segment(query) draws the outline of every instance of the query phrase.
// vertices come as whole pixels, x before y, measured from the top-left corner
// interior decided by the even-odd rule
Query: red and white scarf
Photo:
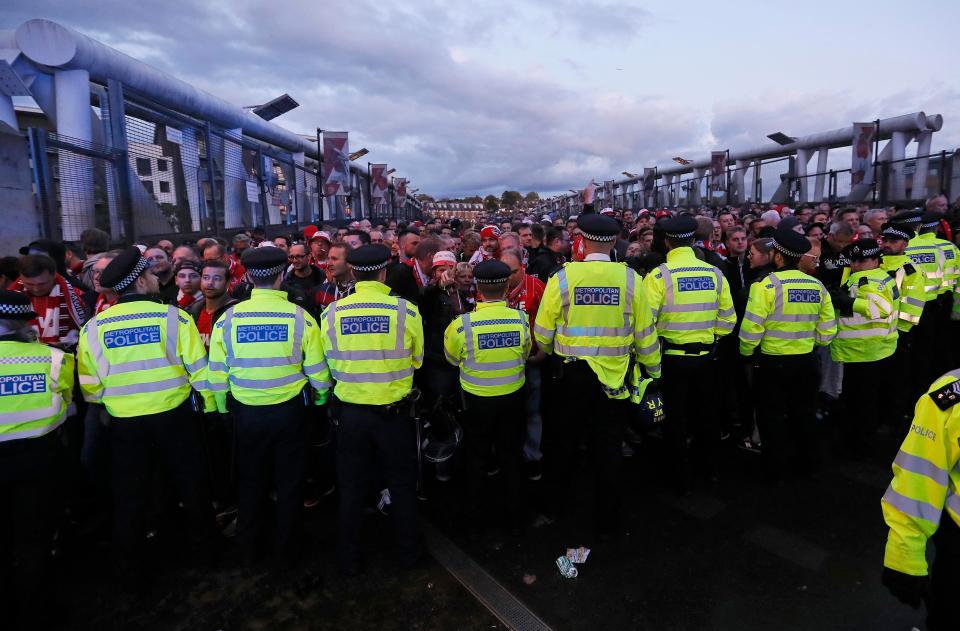
[[[79,338],[79,330],[87,319],[80,292],[71,285],[59,272],[55,278],[55,283],[50,293],[46,296],[34,296],[26,292],[19,278],[10,289],[24,293],[30,298],[33,310],[39,315],[31,323],[40,341],[46,344],[75,343]]]

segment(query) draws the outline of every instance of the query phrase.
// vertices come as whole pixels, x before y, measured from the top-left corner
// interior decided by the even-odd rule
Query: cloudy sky
[[[389,163],[424,192],[439,196],[496,193],[509,189],[550,193],[668,162],[671,156],[702,157],[712,149],[740,149],[767,142],[765,135],[778,130],[798,136],[919,110],[944,114],[944,129],[934,140],[935,149],[960,147],[960,49],[955,28],[960,22],[960,2],[931,0],[854,2],[843,0],[705,2],[698,0],[462,0],[233,1],[5,0],[0,27],[13,28],[34,16],[57,20],[237,104],[258,103],[288,91],[302,106],[274,122],[304,134],[317,128],[350,130],[352,148],[369,147],[369,160]]]

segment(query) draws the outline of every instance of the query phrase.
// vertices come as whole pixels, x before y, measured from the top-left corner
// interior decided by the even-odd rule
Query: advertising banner
[[[327,196],[349,195],[350,191],[350,168],[348,138],[348,132],[331,132],[323,131],[323,171],[324,193]]]

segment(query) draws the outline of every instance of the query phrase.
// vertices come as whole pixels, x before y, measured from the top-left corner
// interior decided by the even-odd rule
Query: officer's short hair
[[[507,287],[507,282],[505,281],[500,283],[478,283],[477,288],[479,293],[486,298],[503,297]]]
[[[544,244],[548,245],[554,242],[559,239],[563,239],[563,232],[561,228],[556,227],[552,227],[546,230],[545,235]]]

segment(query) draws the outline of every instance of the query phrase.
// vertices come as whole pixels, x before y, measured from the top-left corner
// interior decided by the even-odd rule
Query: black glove
[[[842,288],[838,288],[830,291],[832,302],[835,310],[838,315],[848,317],[853,316],[853,310],[854,298],[850,297],[849,293]]]
[[[898,600],[914,609],[919,609],[927,591],[928,581],[928,576],[916,576],[907,574],[888,568],[884,566],[881,578],[882,583]]]

